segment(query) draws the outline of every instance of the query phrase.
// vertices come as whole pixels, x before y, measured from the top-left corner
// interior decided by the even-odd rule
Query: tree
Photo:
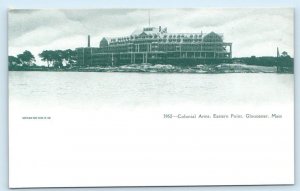
[[[70,49],[66,49],[68,50],[64,50],[63,53],[63,58],[67,63],[67,65],[71,66],[76,62],[77,56],[77,52]]]
[[[21,64],[21,62],[17,57],[13,56],[10,56],[8,57],[9,67],[15,66]]]
[[[66,49],[68,50],[44,50],[41,54],[40,52],[39,57],[41,57],[42,61],[46,61],[49,68],[51,64],[53,68],[54,67],[59,68],[63,67],[63,62],[66,61],[67,63],[67,65],[72,66],[73,62],[74,64],[77,58],[77,52],[70,49]]]
[[[39,54],[39,56],[43,62],[44,61],[48,63],[47,64],[48,68],[49,68],[51,60],[50,52],[48,50],[44,50],[43,52]]]
[[[278,65],[283,66],[288,66],[293,67],[293,62],[294,62],[292,58],[290,57],[286,51],[283,51],[281,54],[280,58],[279,56],[277,63],[278,61]]]
[[[54,63],[53,64],[54,67],[59,68],[63,67],[63,64],[62,63],[64,59],[64,51],[60,50],[55,50],[53,56]]]
[[[285,51],[283,51],[281,55],[283,57],[288,57],[289,56],[287,52]]]
[[[257,59],[256,56],[251,56],[249,60],[249,64],[251,65],[255,65],[257,63]]]
[[[17,55],[17,57],[20,61],[22,65],[28,66],[32,66],[35,61],[36,61],[35,58],[31,52],[27,50],[26,50],[21,54]]]
[[[59,59],[58,51],[56,49],[55,51],[51,50],[44,50],[43,52],[39,54],[39,58],[40,57],[42,61],[46,61],[47,62],[47,66],[50,67],[51,64],[54,68],[55,62],[57,62]]]

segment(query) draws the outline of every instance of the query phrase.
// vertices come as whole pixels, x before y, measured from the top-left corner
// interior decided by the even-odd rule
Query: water
[[[293,111],[293,74],[259,73],[210,74],[146,73],[63,72],[9,72],[9,117],[10,173],[13,179],[21,180],[19,185],[40,186],[40,182],[58,186],[99,186],[116,185],[114,180],[121,180],[129,185],[136,185],[136,180],[145,180],[145,185],[214,185],[224,185],[224,177],[229,177],[227,184],[235,184],[237,176],[228,176],[228,171],[233,175],[238,175],[239,180],[246,184],[262,183],[274,183],[274,179],[288,182],[293,176],[294,115]],[[280,119],[269,118],[265,119],[194,119],[164,118],[164,114],[233,114],[280,114],[284,117]],[[23,117],[50,117],[45,120],[24,120]],[[196,173],[195,179],[188,178],[185,183],[184,176]],[[220,181],[211,176],[217,174]],[[168,181],[166,177],[171,177],[172,181]],[[248,179],[250,173],[254,175]]]
[[[69,72],[9,72],[9,96],[11,104],[42,105],[68,107],[81,107],[85,106],[98,107],[110,105],[118,107],[129,106],[149,106],[183,104],[183,103],[190,104],[209,105],[248,104],[253,105],[279,103],[284,104],[293,101],[293,74],[256,73],[240,74],[242,73],[224,74],[191,74],[133,73]]]

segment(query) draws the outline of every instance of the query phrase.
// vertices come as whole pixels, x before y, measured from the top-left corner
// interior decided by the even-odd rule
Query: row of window
[[[226,48],[225,47],[221,45],[221,46],[214,45],[200,46],[195,44],[183,45],[179,46],[175,44],[162,44],[150,46],[148,45],[142,44],[138,46],[134,45],[126,46],[115,46],[113,47],[109,46],[101,49],[101,51],[96,51],[99,52],[134,52],[153,51],[209,51],[226,52]]]
[[[166,34],[161,37],[157,34],[148,34],[150,35],[144,34],[144,35],[137,36],[139,35],[134,36],[124,37],[112,39],[111,40],[112,44],[114,42],[121,42],[128,41],[136,39],[158,39],[156,38],[163,39],[198,39],[198,40],[202,39],[202,34],[198,34],[182,35],[184,34],[178,35],[171,35],[173,34],[168,35]]]
[[[146,54],[148,55],[143,54],[139,54],[135,55],[127,54],[115,55],[114,58],[123,59],[136,59],[141,58],[147,56],[147,58],[190,58],[228,58],[231,56],[227,53],[221,53],[203,52],[195,52],[197,53],[187,52],[182,53],[174,52],[176,53],[171,53],[166,55],[154,54]],[[112,59],[112,55],[97,55],[92,57],[92,62],[96,61],[97,60],[106,60],[106,59],[110,60]],[[88,60],[84,60],[87,61],[91,61],[90,59]]]

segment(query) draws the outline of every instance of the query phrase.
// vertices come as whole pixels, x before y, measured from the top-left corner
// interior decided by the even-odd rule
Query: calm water
[[[135,73],[114,73],[72,72],[9,72],[9,96],[11,104],[49,105],[49,107],[56,105],[67,107],[79,107],[79,105],[94,106],[100,107],[107,105],[112,105],[121,107],[126,105],[135,106],[171,105],[181,103],[214,105],[227,104],[249,104],[290,103],[293,99],[293,74],[268,74],[264,73],[234,74],[167,74]]]

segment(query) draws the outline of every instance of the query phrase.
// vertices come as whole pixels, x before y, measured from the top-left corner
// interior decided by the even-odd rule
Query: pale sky
[[[18,9],[9,11],[9,22],[8,26],[9,46],[9,55],[16,55],[26,50],[31,51],[36,57],[38,62],[41,62],[37,55],[44,50],[59,49],[73,49],[87,45],[87,35],[91,34],[91,45],[97,47],[102,37],[109,37],[128,36],[136,29],[148,26],[148,9],[123,9],[73,10],[22,10]],[[163,26],[168,27],[168,32],[173,33],[182,32],[193,33],[199,32],[208,33],[212,31],[219,33],[223,33],[225,42],[233,42],[233,57],[254,56],[276,56],[276,48],[279,47],[280,52],[287,51],[289,55],[294,56],[294,10],[289,8],[278,8],[268,9],[264,8],[254,9],[241,8],[229,9],[217,9],[207,8],[205,9],[154,9],[150,10],[151,20],[151,26]]]

